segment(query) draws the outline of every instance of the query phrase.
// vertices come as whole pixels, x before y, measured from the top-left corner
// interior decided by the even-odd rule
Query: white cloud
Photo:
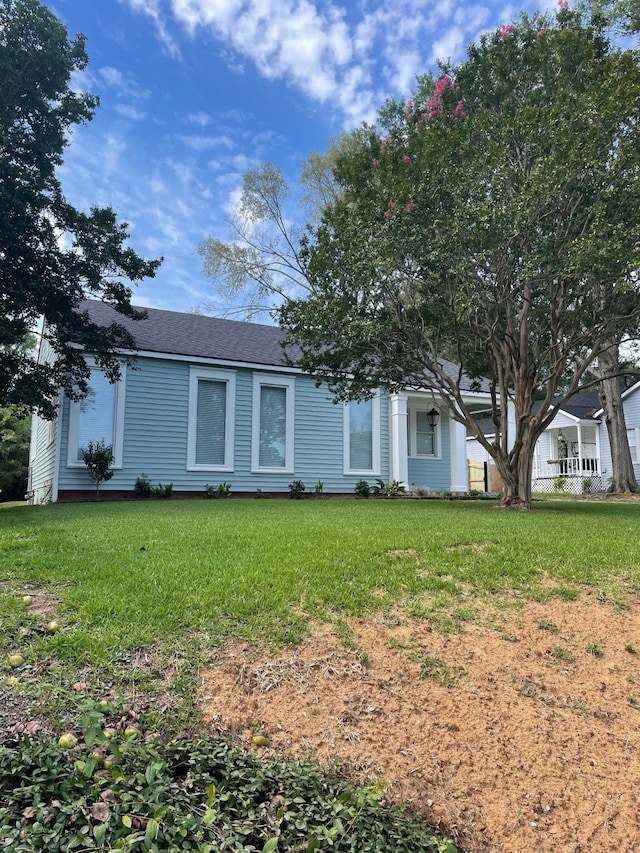
[[[231,138],[227,136],[222,135],[220,136],[184,136],[180,137],[184,144],[196,151],[200,152],[220,147],[226,148],[231,150],[236,146]]]
[[[131,105],[123,104],[116,104],[114,109],[124,117],[134,121],[140,121],[146,118],[146,113]]]
[[[212,117],[202,111],[200,112],[187,114],[184,119],[189,123],[197,126],[203,128],[210,124],[212,121]]]
[[[100,79],[104,84],[115,89],[118,95],[123,98],[139,101],[147,99],[151,94],[150,90],[142,88],[130,73],[124,74],[119,70],[110,66],[102,66],[97,72]]]

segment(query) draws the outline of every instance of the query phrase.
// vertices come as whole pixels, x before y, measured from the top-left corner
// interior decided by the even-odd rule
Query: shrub
[[[167,499],[172,497],[173,491],[173,482],[164,485],[160,483],[156,486],[152,487],[152,493],[158,497]]]
[[[272,497],[271,494],[263,492],[259,487],[254,494],[254,499],[269,499]]]
[[[355,484],[354,490],[357,496],[363,498],[367,498],[370,496],[371,488],[369,484],[366,480],[362,479]]]
[[[231,484],[225,481],[217,486],[207,484],[205,487],[205,497],[215,499],[217,498],[224,499],[229,497],[231,493]]]
[[[139,498],[149,498],[152,493],[152,486],[150,481],[146,474],[142,473],[136,480],[134,484],[134,494]]]
[[[300,480],[296,480],[289,484],[290,498],[297,500],[301,498],[306,489],[304,482]]]
[[[314,488],[314,492],[317,496],[318,495],[322,494],[324,489],[324,485],[323,481],[319,480],[318,480]]]
[[[81,448],[81,453],[84,463],[87,468],[90,477],[95,484],[96,488],[96,497],[99,497],[99,487],[101,483],[109,480],[113,477],[114,471],[110,469],[114,459],[112,446],[107,444],[103,438],[95,442],[90,441],[86,448]]]
[[[554,481],[553,485],[554,491],[559,492],[564,492],[566,483],[565,477],[557,477]]]
[[[128,740],[126,751],[103,738],[100,747],[107,755],[110,749],[116,765],[111,772],[101,770],[95,743],[79,742],[74,750],[61,749],[56,740],[25,740],[18,744],[0,747],[0,833],[3,849],[18,851],[106,850],[213,851],[333,850],[337,853],[389,850],[399,853],[457,853],[454,844],[437,836],[407,810],[385,803],[382,786],[375,783],[359,789],[313,763],[258,756],[224,741],[184,739],[164,745],[158,740]],[[84,741],[90,741],[99,731],[86,733]]]
[[[404,486],[401,482],[397,480],[392,480],[384,489],[384,495],[391,498],[399,495],[405,493],[406,490]]]

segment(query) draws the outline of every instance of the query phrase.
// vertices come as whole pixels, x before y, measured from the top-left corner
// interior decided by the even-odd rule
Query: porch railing
[[[540,478],[575,477],[589,478],[600,475],[600,460],[596,457],[568,457],[563,459],[542,461],[534,461],[533,474],[534,479]]]

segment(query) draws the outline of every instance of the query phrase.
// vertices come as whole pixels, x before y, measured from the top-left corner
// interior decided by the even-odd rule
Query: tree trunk
[[[532,510],[531,482],[533,461],[535,444],[537,439],[527,430],[524,436],[518,437],[512,451],[506,455],[500,448],[495,455],[494,460],[503,482],[503,495],[496,508],[506,508],[522,510]]]
[[[611,450],[612,466],[612,481],[608,489],[611,493],[638,492],[638,487],[630,452],[619,377],[619,347],[616,341],[598,355],[599,373],[602,378],[599,390],[600,400],[603,410]]]

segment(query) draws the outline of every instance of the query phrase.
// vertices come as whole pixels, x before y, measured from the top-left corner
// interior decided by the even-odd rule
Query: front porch
[[[532,476],[532,488],[533,492],[554,493],[586,494],[603,490],[603,486],[598,429],[594,423],[576,421],[576,423],[549,428],[538,441],[534,457]]]

